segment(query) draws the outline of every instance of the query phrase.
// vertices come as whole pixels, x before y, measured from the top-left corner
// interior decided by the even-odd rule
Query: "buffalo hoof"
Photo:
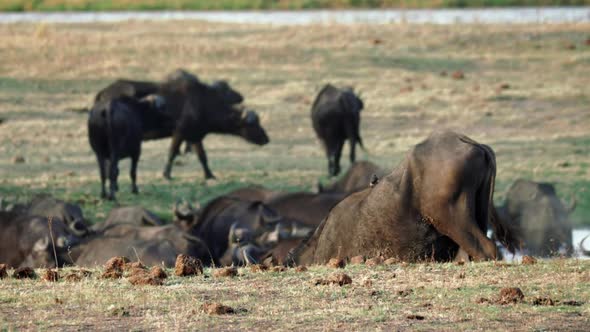
[[[164,178],[168,180],[172,180],[171,176],[169,172],[164,172],[163,175]]]
[[[216,179],[216,178],[213,174],[209,174],[205,176],[205,179],[208,180],[212,179]]]
[[[138,194],[139,192],[138,193],[138,188],[136,187],[132,187],[131,192],[134,194]]]

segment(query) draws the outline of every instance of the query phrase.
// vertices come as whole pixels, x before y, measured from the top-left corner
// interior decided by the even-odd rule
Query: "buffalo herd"
[[[558,198],[553,185],[518,179],[508,190],[503,205],[494,206],[494,193],[497,168],[495,154],[491,147],[452,131],[437,131],[410,149],[403,161],[391,171],[367,161],[355,161],[355,144],[363,146],[360,134],[360,114],[365,104],[352,88],[338,88],[329,84],[321,89],[311,108],[311,123],[327,155],[329,176],[339,175],[341,153],[345,140],[349,141],[351,166],[343,176],[329,184],[319,184],[317,192],[282,192],[255,185],[239,188],[215,198],[201,207],[178,203],[174,208],[174,220],[165,220],[141,206],[115,207],[102,222],[92,225],[86,220],[79,206],[45,195],[36,196],[29,202],[8,204],[0,199],[0,262],[13,266],[51,267],[68,265],[95,266],[114,256],[126,256],[151,265],[173,266],[178,254],[190,255],[211,266],[243,265],[261,263],[289,265],[322,264],[335,257],[345,259],[355,256],[390,258],[410,262],[455,260],[463,255],[475,261],[500,259],[499,245],[514,253],[517,249],[532,255],[546,257],[558,254],[572,255],[574,247],[568,214],[574,209],[575,200],[566,205]],[[159,82],[117,80],[97,93],[88,115],[88,137],[99,166],[102,197],[114,200],[117,190],[118,160],[131,157],[131,192],[138,193],[136,178],[142,141],[170,137],[172,141],[163,175],[170,179],[173,162],[183,142],[197,154],[207,179],[214,177],[208,165],[202,139],[209,133],[238,135],[252,144],[263,145],[270,141],[256,113],[241,106],[244,97],[223,80],[208,84],[186,70],[176,70]]]

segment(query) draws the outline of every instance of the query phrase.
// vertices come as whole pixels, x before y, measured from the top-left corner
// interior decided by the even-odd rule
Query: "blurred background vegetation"
[[[583,6],[590,5],[590,0],[1,0],[0,5],[0,11],[10,11],[14,12],[29,11],[98,11],[121,10],[221,10],[296,9],[345,8],[449,8],[482,7],[529,6]]]

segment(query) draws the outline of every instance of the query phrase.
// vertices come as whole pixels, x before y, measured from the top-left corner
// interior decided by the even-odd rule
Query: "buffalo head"
[[[71,233],[71,226],[69,227],[57,218],[52,218],[50,223],[47,218],[35,217],[29,217],[28,224],[29,227],[28,234],[24,235],[29,239],[25,239],[20,245],[28,243],[30,250],[28,254],[22,262],[20,266],[43,267],[55,267],[56,261],[59,266],[72,263],[71,259],[68,254],[69,249],[79,243],[79,238],[75,235]],[[54,244],[55,246],[55,256],[54,253]]]
[[[270,140],[261,124],[258,115],[253,111],[249,110],[245,110],[241,112],[241,116],[239,122],[239,126],[238,135],[242,137],[251,143],[259,145],[263,145],[268,144]]]

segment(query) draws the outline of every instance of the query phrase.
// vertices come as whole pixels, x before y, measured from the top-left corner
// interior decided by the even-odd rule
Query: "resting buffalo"
[[[493,197],[496,169],[494,153],[490,147],[478,143],[462,135],[447,131],[434,133],[411,150],[401,164],[373,187],[350,195],[332,209],[329,215],[318,227],[313,235],[292,253],[290,261],[301,264],[324,263],[333,257],[352,257],[356,255],[394,257],[406,261],[416,261],[427,260],[446,261],[452,260],[460,247],[476,260],[496,259],[497,246],[485,235],[488,223],[492,224],[500,239],[512,252],[517,244],[516,234],[494,216]]]
[[[21,214],[25,214],[31,216],[37,216],[57,218],[64,222],[69,229],[68,231],[74,235],[80,237],[88,235],[89,231],[89,226],[80,207],[75,204],[62,201],[46,194],[40,194],[33,197],[30,203],[22,205],[14,211]]]
[[[260,124],[259,118],[255,112],[244,110],[230,104],[216,88],[198,81],[195,76],[195,79],[179,79],[169,81],[144,89],[146,82],[139,82],[142,88],[135,88],[135,81],[118,81],[107,87],[97,95],[97,99],[115,96],[130,93],[138,93],[133,97],[141,97],[141,93],[148,91],[163,97],[165,102],[165,113],[170,116],[174,124],[172,128],[165,126],[157,130],[143,133],[143,140],[172,137],[172,142],[167,163],[164,172],[164,177],[170,178],[173,161],[179,153],[179,147],[183,141],[190,142],[203,167],[206,178],[215,178],[209,168],[202,141],[208,133],[230,134],[239,136],[254,144],[263,145],[268,143],[269,139],[265,131]]]
[[[558,254],[562,248],[568,256],[573,253],[572,236],[572,225],[567,216],[575,208],[575,199],[568,208],[557,196],[554,186],[547,183],[538,183],[520,178],[511,185],[506,195],[504,205],[498,209],[499,214],[519,230],[523,238],[523,248],[527,254],[532,255],[546,257]]]
[[[165,113],[163,97],[155,95],[149,95],[139,100],[131,97],[120,97],[104,101],[96,102],[89,113],[88,124],[88,135],[90,144],[96,156],[99,168],[101,183],[101,197],[113,200],[118,189],[117,180],[119,171],[118,166],[119,160],[127,157],[131,158],[130,176],[131,180],[131,190],[134,194],[138,192],[136,181],[137,173],[137,167],[140,156],[142,139],[145,134],[164,129],[170,131],[174,126],[172,118]],[[105,186],[107,175],[109,179],[109,193],[107,194]]]
[[[369,187],[372,177],[375,176],[378,178],[385,176],[387,172],[379,167],[379,166],[369,161],[359,161],[351,164],[349,169],[341,178],[329,185],[323,186],[319,183],[318,190],[321,193],[327,192],[346,193],[351,193],[363,190]]]
[[[344,142],[348,139],[350,146],[350,159],[351,163],[355,161],[355,146],[357,142],[363,147],[362,141],[359,133],[360,117],[360,113],[364,106],[363,101],[354,93],[352,89],[339,89],[327,83],[321,90],[313,103],[311,111],[311,116],[313,127],[318,137],[322,143],[325,149],[329,164],[329,175],[334,176],[340,174],[340,158]]]
[[[51,218],[51,233],[49,226],[49,221],[47,217],[24,215],[19,215],[13,212],[0,211],[0,262],[7,264],[12,267],[27,266],[36,268],[41,267],[56,267],[56,261],[59,266],[72,263],[68,254],[68,248],[78,243],[78,238],[70,232],[70,228],[63,223],[59,218]],[[53,244],[55,244],[55,253],[58,257],[55,257]]]
[[[173,267],[178,254],[183,254],[195,257],[204,262],[210,262],[211,258],[206,245],[199,239],[185,232],[174,225],[144,227],[131,224],[120,223],[102,227],[101,231],[87,238],[73,250],[72,255],[77,265],[90,267],[102,264],[112,257],[117,256],[125,256],[131,259],[137,259],[147,265],[157,265],[162,264],[167,267]]]
[[[113,208],[109,213],[106,219],[103,223],[95,225],[95,228],[102,228],[117,224],[127,224],[139,226],[161,226],[166,223],[158,217],[158,216],[142,207],[138,206],[130,206],[124,207]]]

